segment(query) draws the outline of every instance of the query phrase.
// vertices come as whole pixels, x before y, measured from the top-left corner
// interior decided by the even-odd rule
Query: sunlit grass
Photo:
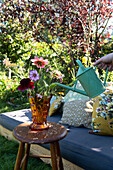
[[[18,149],[19,144],[18,143],[14,141],[10,141],[4,137],[0,135],[0,170],[13,170],[14,168],[17,155]],[[52,169],[50,165],[45,163],[41,160],[38,158],[33,158],[29,157],[27,170],[50,170]]]
[[[3,113],[17,110],[26,109],[30,108],[30,107],[29,103],[23,103],[20,105],[12,105],[5,102],[1,100],[0,101],[0,113]]]

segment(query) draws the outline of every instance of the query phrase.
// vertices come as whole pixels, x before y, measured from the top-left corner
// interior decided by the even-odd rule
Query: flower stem
[[[40,73],[41,83],[41,87],[43,87],[43,80],[41,67],[40,68]]]
[[[35,87],[34,91],[35,89],[35,103],[37,98],[37,96],[36,98],[37,90],[37,82],[35,81],[34,83]]]

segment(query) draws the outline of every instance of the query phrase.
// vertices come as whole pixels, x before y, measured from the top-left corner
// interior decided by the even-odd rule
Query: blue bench
[[[73,163],[86,170],[113,170],[113,138],[109,136],[101,136],[90,134],[88,133],[89,129],[85,128],[78,128],[70,126],[64,125],[65,127],[69,129],[69,131],[67,135],[64,139],[60,141],[60,145],[62,156],[65,159]],[[32,120],[31,113],[29,109],[25,109],[23,110],[5,113],[0,114],[0,124],[4,127],[12,131],[15,127],[21,123]],[[58,113],[58,114],[55,115],[51,117],[48,117],[48,121],[52,121],[58,123],[61,118],[62,115]],[[47,145],[41,145],[45,148],[49,149],[49,145],[45,144]]]

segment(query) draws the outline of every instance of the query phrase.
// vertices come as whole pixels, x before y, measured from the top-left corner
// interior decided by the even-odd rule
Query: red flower
[[[11,103],[13,103],[14,99],[12,97],[11,99]]]
[[[34,82],[30,82],[32,81],[28,78],[25,78],[20,81],[20,85],[18,86],[18,90],[24,91],[26,89],[30,89],[28,88],[32,89],[36,86],[33,86]]]

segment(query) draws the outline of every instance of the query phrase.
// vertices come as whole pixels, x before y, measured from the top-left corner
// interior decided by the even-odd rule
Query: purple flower
[[[36,97],[42,98],[43,96],[39,94],[35,94],[38,96]]]
[[[37,71],[38,70],[34,70],[29,72],[29,76],[31,80],[35,81],[39,80],[39,75]]]

